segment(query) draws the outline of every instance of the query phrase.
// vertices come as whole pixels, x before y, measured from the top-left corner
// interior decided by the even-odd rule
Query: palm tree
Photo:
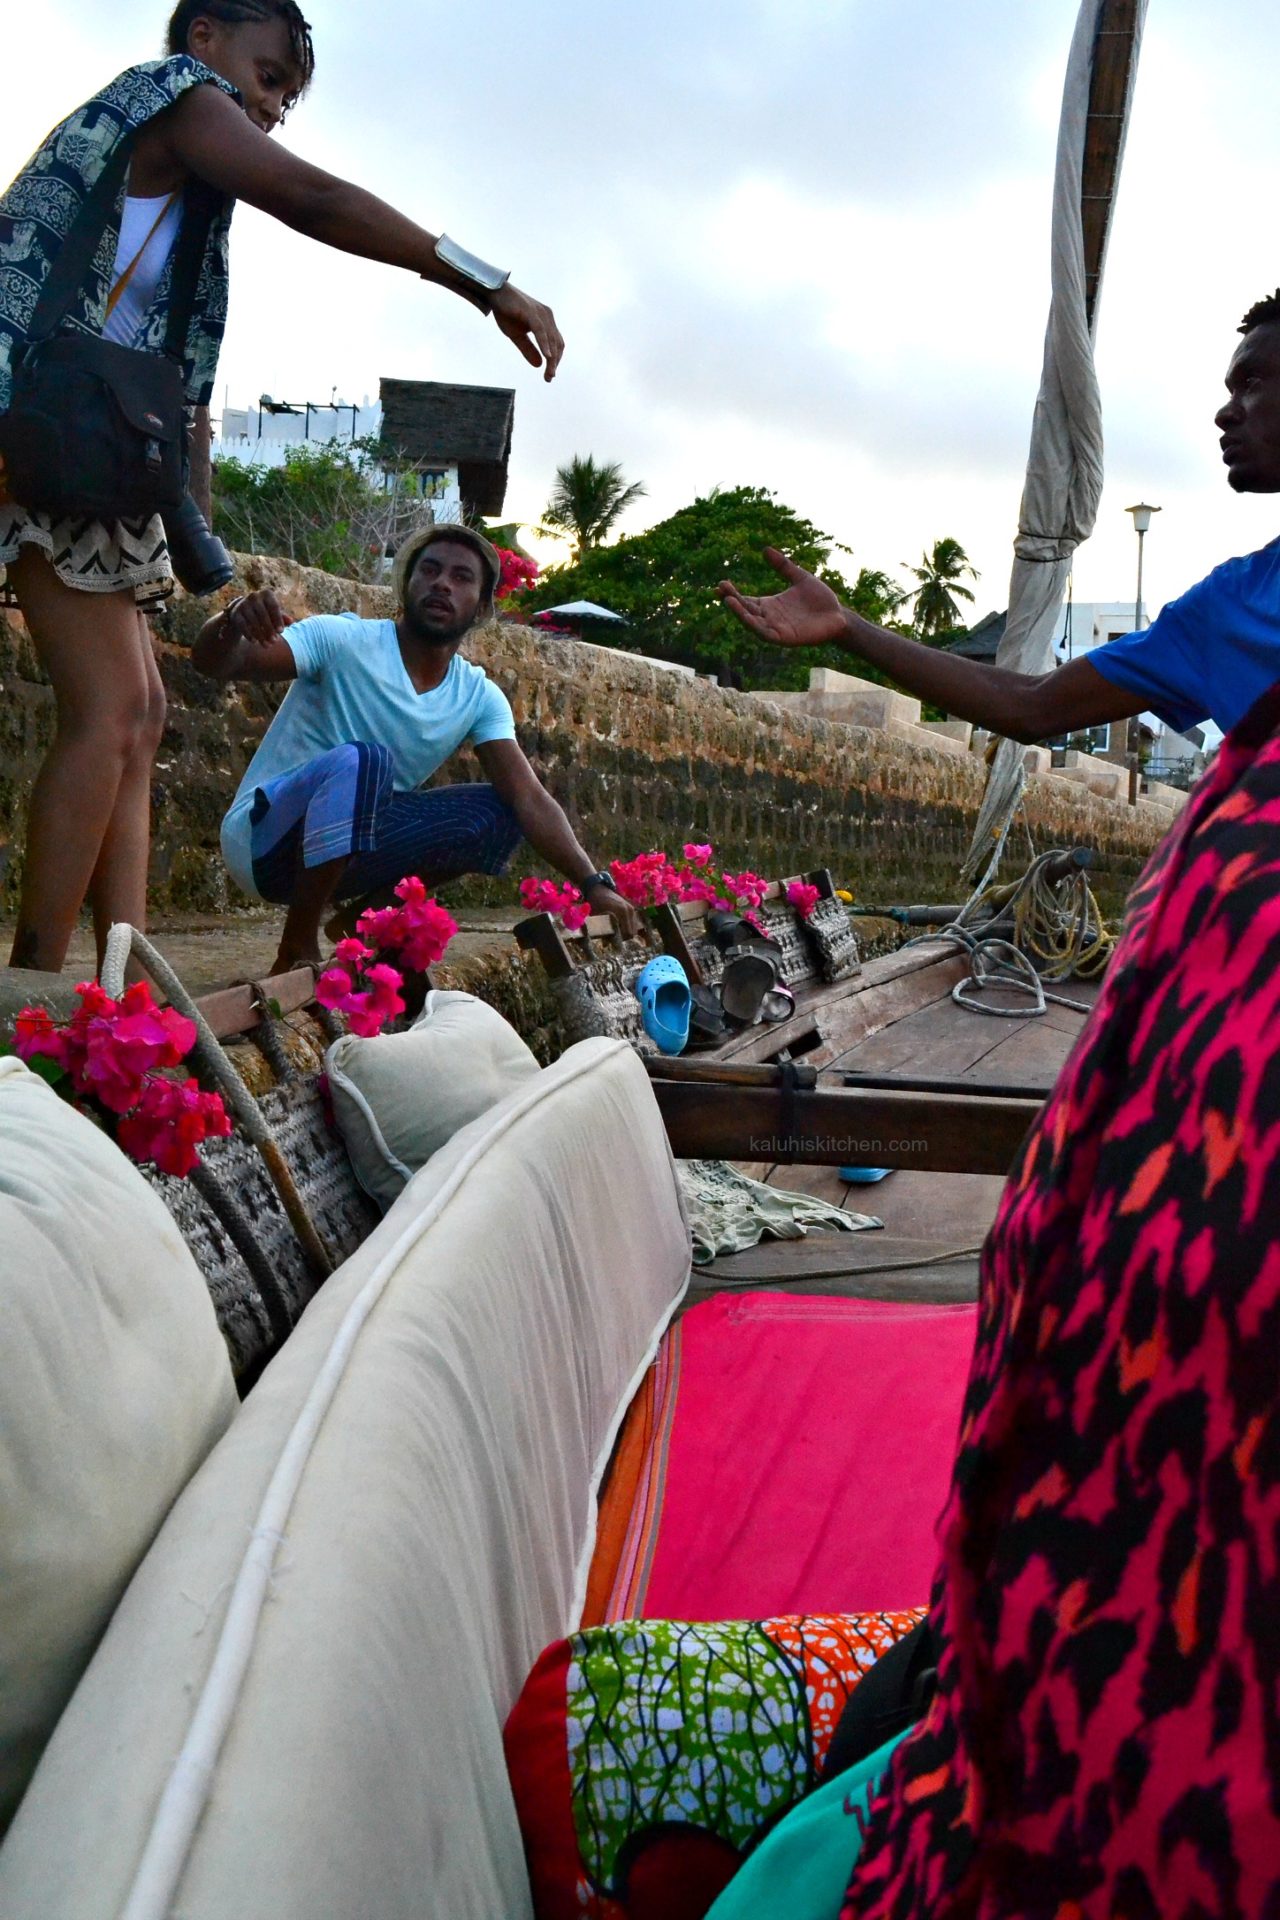
[[[573,565],[578,563],[587,549],[599,545],[631,504],[646,494],[642,483],[625,483],[620,463],[597,464],[591,456],[575,456],[557,471],[551,497],[542,517],[546,530],[573,540]]]
[[[972,603],[975,595],[960,582],[966,574],[976,580],[979,576],[959,542],[950,536],[934,542],[932,553],[922,553],[922,564],[917,567],[903,565],[920,584],[902,597],[915,601],[914,630],[923,639],[954,630],[964,624],[958,598]]]

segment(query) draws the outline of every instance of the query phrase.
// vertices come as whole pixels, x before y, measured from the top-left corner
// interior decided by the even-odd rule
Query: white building
[[[383,411],[381,401],[371,401],[367,395],[359,404],[332,399],[329,403],[278,400],[264,393],[256,405],[241,407],[224,406],[221,416],[213,415],[212,460],[230,459],[260,467],[282,467],[291,448],[303,445],[342,445],[382,437]],[[430,504],[435,520],[460,521],[465,513],[457,459],[427,466],[413,475],[415,487]]]
[[[1086,655],[1135,629],[1135,602],[1076,603],[1068,600],[1061,611],[1054,639],[1055,652],[1061,664]],[[1221,737],[1219,730],[1211,725],[1178,735],[1153,713],[1146,712],[1139,716],[1145,734],[1150,734],[1148,772],[1154,778],[1197,771],[1203,764],[1204,749],[1215,744]],[[1128,723],[1123,721],[1089,730],[1094,751],[1111,754],[1123,753]]]

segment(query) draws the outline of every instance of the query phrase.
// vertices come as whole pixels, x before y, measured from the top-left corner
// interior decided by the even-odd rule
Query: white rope
[[[1043,983],[1102,971],[1114,942],[1083,871],[1077,868],[1064,879],[1050,882],[1047,869],[1062,856],[1058,848],[1035,857],[1018,883],[996,887],[991,884],[1012,823],[1007,821],[989,861],[986,872],[954,921],[918,938],[939,939],[962,947],[970,955],[970,975],[953,987],[952,1000],[971,1012],[1018,1018],[1042,1016],[1050,1003],[1088,1014],[1090,1005],[1048,991]],[[994,1006],[975,997],[984,991],[1002,991],[1027,995],[1033,1006]],[[987,934],[982,929],[1013,918],[1013,940]]]

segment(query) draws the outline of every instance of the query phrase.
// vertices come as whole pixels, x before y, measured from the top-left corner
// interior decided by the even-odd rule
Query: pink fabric
[[[666,1455],[660,1516],[640,1615],[702,1622],[798,1613],[871,1612],[927,1603],[936,1560],[935,1523],[944,1503],[976,1328],[976,1306],[927,1306],[756,1293],[746,1297],[718,1296],[694,1308],[680,1323],[679,1375]]]

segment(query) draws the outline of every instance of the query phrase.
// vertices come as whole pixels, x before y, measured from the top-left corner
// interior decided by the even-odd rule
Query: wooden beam
[[[541,959],[548,977],[553,980],[567,978],[575,971],[574,963],[557,923],[550,914],[543,912],[516,923],[514,933],[518,945],[523,951],[535,951]]]
[[[254,987],[246,982],[199,997],[196,1004],[219,1040],[252,1032],[261,1023]],[[258,983],[267,999],[276,1001],[283,1016],[314,1001],[316,973],[311,967],[303,967]]]
[[[1006,1175],[1042,1103],[1033,1100],[837,1088],[823,1083],[785,1095],[776,1085],[700,1084],[653,1076],[654,1090],[675,1157],[742,1160],[815,1165],[868,1164],[925,1171]]]
[[[1122,154],[1127,104],[1130,97],[1138,19],[1138,0],[1104,0],[1099,16],[1085,135],[1081,193],[1087,314],[1090,328],[1094,328]]]

